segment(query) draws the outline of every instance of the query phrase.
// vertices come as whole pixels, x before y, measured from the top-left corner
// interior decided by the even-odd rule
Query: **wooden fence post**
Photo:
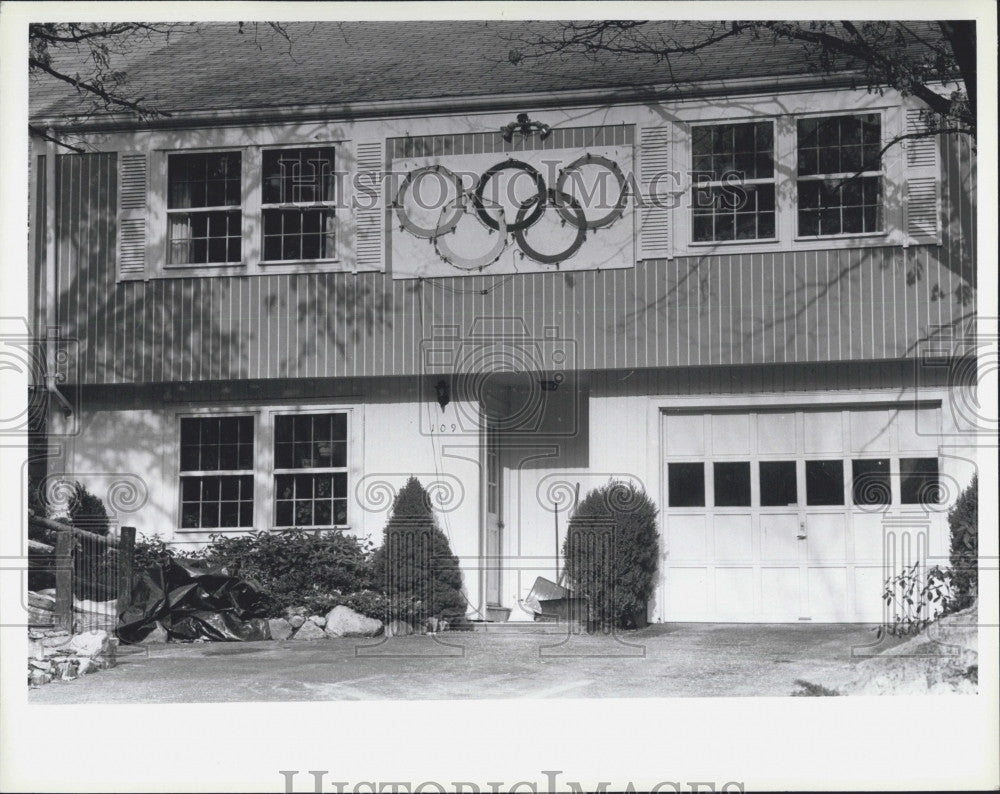
[[[73,627],[74,571],[74,562],[73,555],[75,539],[72,530],[67,529],[58,532],[55,555],[55,572],[56,588],[55,619],[57,627],[71,632]]]
[[[117,550],[118,558],[117,607],[117,612],[119,616],[128,608],[131,602],[131,597],[135,541],[136,537],[136,528],[131,526],[122,526],[120,532]]]

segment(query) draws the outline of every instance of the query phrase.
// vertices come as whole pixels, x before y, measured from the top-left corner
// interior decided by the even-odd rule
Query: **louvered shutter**
[[[355,211],[355,240],[356,270],[383,269],[383,224],[384,212],[382,190],[383,150],[381,141],[374,142],[358,142],[356,150],[356,160],[359,186]]]
[[[123,280],[140,280],[146,278],[147,176],[147,157],[145,153],[120,154],[119,163],[118,239],[117,261],[118,265],[118,279]]]
[[[906,212],[905,225],[907,236],[915,243],[940,243],[940,169],[938,157],[939,136],[933,135],[926,137],[905,139],[907,181],[906,190]],[[923,132],[928,129],[919,109],[907,109],[906,114],[906,133],[911,134]]]
[[[670,207],[672,200],[671,190],[676,184],[668,175],[670,167],[670,132],[668,126],[643,126],[640,133],[639,170],[639,187],[641,192],[638,211],[639,221],[639,259],[671,258]]]

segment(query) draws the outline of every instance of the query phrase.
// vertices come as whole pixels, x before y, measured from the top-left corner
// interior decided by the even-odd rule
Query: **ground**
[[[430,636],[396,637],[386,640],[327,639],[313,642],[181,643],[120,648],[118,667],[74,681],[56,682],[30,692],[31,704],[277,701],[311,701],[357,699],[419,699],[690,696],[787,696],[799,688],[795,681],[803,679],[834,689],[852,680],[859,662],[871,654],[874,635],[870,626],[856,625],[664,624],[614,637],[510,633],[444,633],[436,640]]]

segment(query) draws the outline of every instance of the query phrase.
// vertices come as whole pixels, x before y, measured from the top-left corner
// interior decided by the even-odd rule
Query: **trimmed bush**
[[[69,519],[74,527],[101,535],[107,535],[109,530],[109,519],[102,500],[91,492],[79,482],[75,482],[73,492],[70,498],[68,507]]]
[[[959,497],[947,516],[950,530],[950,558],[951,570],[950,575],[951,593],[948,605],[948,611],[958,611],[970,607],[978,594],[978,474]]]
[[[591,491],[580,503],[571,518],[563,549],[566,577],[575,595],[585,596],[589,601],[589,619],[602,628],[633,628],[645,625],[646,605],[653,592],[659,554],[659,537],[656,527],[657,509],[646,493],[625,482],[612,480],[606,485]]]
[[[428,493],[415,477],[411,477],[395,497],[391,516],[383,534],[383,543],[373,554],[373,570],[380,589],[387,597],[385,620],[399,619],[419,623],[428,617],[456,618],[465,614],[467,601],[462,593],[462,578],[457,558],[452,552],[447,538],[437,525]]]
[[[138,572],[151,568],[166,565],[172,560],[190,558],[191,555],[178,554],[170,545],[163,540],[158,532],[150,536],[140,536],[136,538],[134,549],[133,564],[133,571]]]
[[[280,532],[257,531],[241,536],[213,535],[211,544],[198,556],[208,564],[224,566],[228,575],[242,578],[256,585],[263,593],[267,614],[273,617],[280,616],[286,607],[303,606],[311,613],[322,613],[342,603],[341,594],[368,590],[372,583],[369,543],[339,531],[316,532],[294,529]]]

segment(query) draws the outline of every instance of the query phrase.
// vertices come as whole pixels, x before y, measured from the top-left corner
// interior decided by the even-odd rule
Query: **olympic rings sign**
[[[559,170],[554,188],[548,188],[541,173],[528,163],[511,158],[495,164],[483,173],[472,188],[466,188],[461,176],[441,165],[422,166],[407,173],[392,204],[401,229],[416,237],[429,240],[440,258],[461,270],[482,270],[497,261],[509,244],[509,234],[523,255],[542,264],[557,266],[577,253],[585,242],[587,233],[610,226],[623,217],[628,201],[628,183],[618,164],[605,156],[585,154]],[[570,182],[581,178],[578,173],[586,166],[596,166],[607,171],[616,184],[617,196],[609,211],[599,217],[590,218],[569,190]],[[526,233],[542,216],[549,206],[557,212],[563,224],[576,229],[575,237],[564,250],[552,253],[539,252],[526,238]],[[435,226],[422,225],[413,219],[406,207],[407,195],[417,192],[420,181],[433,177],[439,181],[441,196],[453,191],[455,195],[443,203]],[[534,188],[533,194],[519,203],[514,219],[506,219],[503,207],[485,196],[491,181],[504,172],[513,172],[510,181],[523,175]],[[496,238],[487,250],[476,256],[463,256],[456,252],[447,239],[467,216],[473,217]]]

